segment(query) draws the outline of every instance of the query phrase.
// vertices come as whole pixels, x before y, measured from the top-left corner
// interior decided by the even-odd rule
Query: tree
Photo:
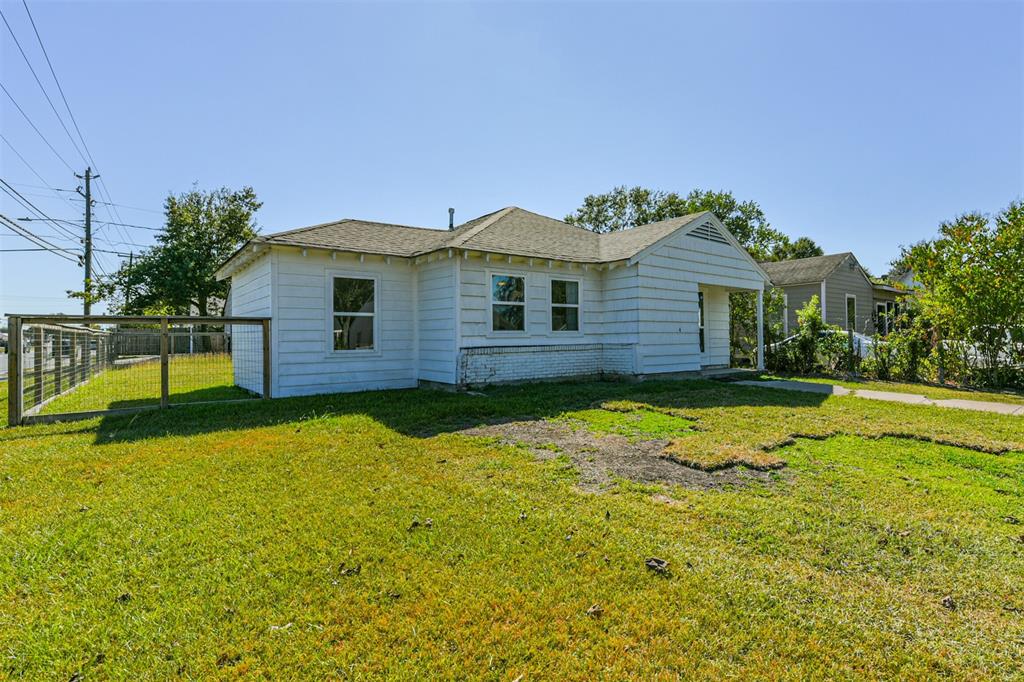
[[[1024,382],[1019,370],[1014,373],[1013,366],[1024,361],[1024,202],[1012,203],[992,220],[980,213],[965,214],[940,226],[938,238],[917,244],[905,250],[902,259],[912,269],[923,288],[919,300],[922,311],[933,323],[940,338],[970,345],[986,381],[994,385]]]
[[[781,261],[806,258],[825,255],[823,249],[808,237],[800,237],[791,241],[787,236],[773,249],[770,260]]]
[[[785,235],[771,227],[759,205],[752,201],[739,201],[731,192],[694,189],[685,196],[672,192],[636,187],[619,186],[606,193],[586,196],[582,206],[564,218],[566,222],[600,233],[608,233],[702,211],[712,212],[756,260],[767,260],[777,245],[788,240]]]
[[[124,314],[219,314],[228,292],[228,282],[217,282],[214,276],[216,269],[240,246],[257,235],[254,215],[262,205],[251,186],[236,191],[224,188],[208,192],[195,189],[179,195],[169,195],[165,202],[166,227],[157,237],[157,244],[121,267],[102,287],[103,296]]]

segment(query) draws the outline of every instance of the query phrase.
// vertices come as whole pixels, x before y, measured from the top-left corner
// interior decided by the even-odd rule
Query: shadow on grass
[[[677,380],[636,383],[612,381],[567,382],[491,387],[480,393],[460,393],[429,389],[413,389],[337,394],[220,404],[182,405],[174,408],[131,415],[103,417],[96,431],[96,443],[124,442],[164,435],[191,435],[221,431],[233,431],[277,425],[329,416],[365,415],[404,435],[415,437],[428,437],[490,423],[552,418],[567,411],[580,410],[606,400],[629,399],[643,393],[643,400],[655,406],[681,408],[696,407],[771,406],[812,407],[821,404],[828,396],[737,385],[707,380]]]

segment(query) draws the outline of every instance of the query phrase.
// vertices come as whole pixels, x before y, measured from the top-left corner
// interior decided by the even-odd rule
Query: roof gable
[[[512,206],[472,219],[451,230],[416,227],[352,219],[345,219],[258,237],[245,246],[264,244],[327,249],[403,257],[414,257],[449,248],[585,263],[602,263],[634,259],[680,230],[703,218],[699,225],[692,226],[693,236],[713,242],[733,245],[749,258],[746,251],[710,212],[695,213],[608,234],[601,234],[517,207]],[[228,265],[245,250],[244,246],[219,269],[218,276],[228,276]]]
[[[853,256],[849,251],[843,253],[774,262],[761,262],[761,266],[771,279],[772,283],[778,286],[812,283],[818,283],[828,278],[848,256]]]

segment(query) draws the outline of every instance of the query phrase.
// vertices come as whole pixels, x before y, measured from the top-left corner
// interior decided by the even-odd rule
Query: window
[[[579,282],[570,280],[553,280],[551,282],[551,330],[555,332],[579,332]]]
[[[783,330],[784,336],[788,337],[789,333],[789,317],[788,294],[783,293],[783,305],[782,316]]]
[[[878,302],[876,305],[876,320],[875,324],[877,333],[883,335],[888,334],[888,320],[886,312],[886,303],[882,302]]]
[[[698,292],[698,320],[699,342],[699,349],[701,353],[705,352],[705,326],[704,303],[704,292]]]
[[[332,294],[333,302],[333,349],[337,351],[374,350],[375,302],[375,293],[376,283],[374,279],[343,277],[334,277]]]
[[[525,332],[525,282],[523,277],[506,275],[491,275],[491,309],[492,331],[499,332]]]
[[[846,294],[846,329],[856,331],[856,313],[857,307],[856,300],[856,296],[851,294]]]

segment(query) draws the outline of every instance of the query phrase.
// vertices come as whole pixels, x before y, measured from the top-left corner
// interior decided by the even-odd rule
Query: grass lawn
[[[411,390],[179,408],[158,413],[0,430],[0,676],[25,679],[188,678],[612,679],[709,678],[1007,678],[1021,675],[1024,657],[1024,419],[698,381],[640,383],[568,383],[495,388],[476,395]],[[655,485],[612,476],[596,493],[580,489],[578,466],[561,443],[552,441],[545,457],[502,438],[464,434],[466,427],[508,428],[525,420],[630,446],[651,438],[664,445],[663,462],[709,469],[707,486]],[[725,467],[738,461],[763,470],[744,477]],[[668,561],[667,574],[644,566],[651,556]]]
[[[853,389],[863,389],[923,395],[928,398],[937,400],[954,399],[995,402],[1024,405],[1024,394],[1012,391],[970,390],[914,383],[868,380],[846,380],[821,377],[790,376],[765,374],[761,376],[762,379],[790,379],[815,383],[833,384]]]
[[[86,382],[44,405],[40,414],[55,414],[152,405],[158,405],[160,401],[160,361],[156,359],[106,370],[92,377]],[[231,355],[219,354],[174,355],[168,359],[169,402],[180,403],[249,398],[253,395],[234,385],[234,380]],[[31,375],[25,378],[26,395],[30,394],[34,384]],[[47,388],[52,390],[52,379],[47,377]],[[30,400],[26,396],[26,410]]]

